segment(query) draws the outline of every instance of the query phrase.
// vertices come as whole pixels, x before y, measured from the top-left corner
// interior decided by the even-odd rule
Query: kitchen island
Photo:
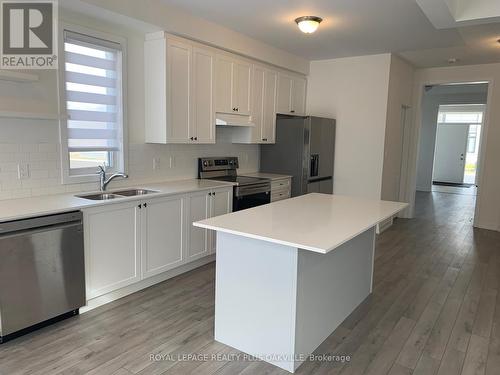
[[[193,223],[195,226],[217,231],[216,291],[215,310],[215,340],[226,344],[293,373],[309,356],[371,292],[372,286],[375,234],[376,225],[406,208],[407,204],[345,196],[321,194],[309,194],[298,197]]]

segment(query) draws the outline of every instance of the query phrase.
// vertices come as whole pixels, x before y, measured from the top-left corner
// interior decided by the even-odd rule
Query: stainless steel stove
[[[235,183],[233,190],[233,211],[237,211],[265,204],[270,203],[270,199],[271,183],[269,179],[236,175],[239,165],[237,157],[216,157],[214,158],[199,158],[198,167],[198,177],[202,179],[210,179],[227,182]]]

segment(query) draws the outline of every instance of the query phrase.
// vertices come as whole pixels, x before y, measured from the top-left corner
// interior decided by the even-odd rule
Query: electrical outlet
[[[160,158],[153,158],[153,170],[159,170],[160,168]]]
[[[22,180],[24,179],[28,179],[30,176],[30,171],[29,164],[25,163],[23,164],[18,164],[18,179]]]

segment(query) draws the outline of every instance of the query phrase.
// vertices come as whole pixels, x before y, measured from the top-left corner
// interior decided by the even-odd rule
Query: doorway
[[[466,206],[471,208],[470,212],[463,213],[472,221],[473,220],[480,171],[481,137],[484,124],[488,91],[488,82],[478,82],[476,83],[450,83],[424,86],[421,99],[418,118],[421,122],[419,139],[416,181],[416,195],[421,197],[426,196],[432,201],[443,201],[443,194],[452,194],[459,200],[472,200]]]
[[[479,165],[479,148],[481,132],[483,122],[485,106],[481,104],[467,104],[463,105],[440,105],[438,114],[432,180],[434,185],[442,186],[469,187],[476,186]]]

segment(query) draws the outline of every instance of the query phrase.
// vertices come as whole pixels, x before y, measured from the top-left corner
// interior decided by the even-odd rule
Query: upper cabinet
[[[250,95],[251,83],[251,74],[252,68],[250,64],[243,60],[224,54],[218,54],[216,60],[216,93],[215,97],[216,107],[216,112],[243,115],[250,115],[251,105]]]
[[[253,130],[253,140],[257,143],[275,143],[276,105],[276,93],[278,72],[259,66],[254,66],[254,72],[252,90],[253,107],[252,116],[255,126]]]
[[[145,138],[147,143],[178,143],[191,144],[198,143],[213,144],[216,140],[216,118],[233,126],[233,143],[275,143],[275,125],[277,113],[286,114],[305,115],[306,88],[307,84],[306,77],[301,75],[283,71],[209,46],[162,32],[157,32],[146,35],[145,48]]]
[[[305,109],[306,89],[307,83],[306,78],[302,76],[282,73],[279,73],[278,78],[277,101],[277,113],[286,114],[305,115]]]
[[[146,142],[155,143],[215,143],[214,95],[215,85],[215,53],[211,48],[160,32],[148,35],[145,44],[145,78]]]

